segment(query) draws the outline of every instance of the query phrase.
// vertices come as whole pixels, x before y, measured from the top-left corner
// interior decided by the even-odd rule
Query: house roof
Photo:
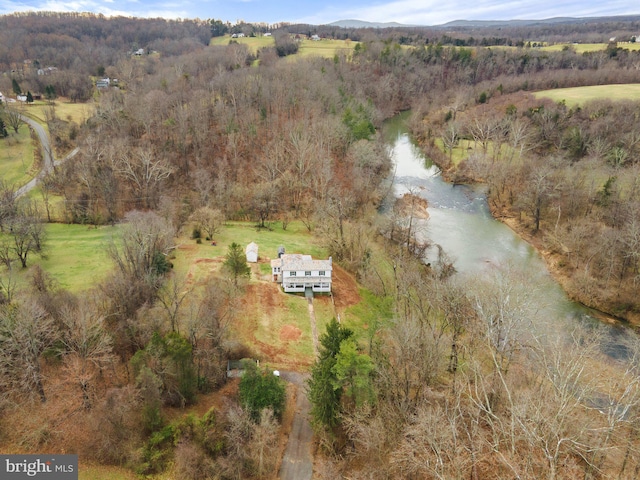
[[[332,259],[324,260],[314,260],[311,255],[297,254],[283,254],[280,258],[272,260],[271,263],[272,267],[281,267],[282,270],[292,271],[315,270],[332,271]]]
[[[245,252],[246,254],[253,252],[257,253],[258,251],[258,246],[255,242],[251,242],[251,243],[247,245]]]

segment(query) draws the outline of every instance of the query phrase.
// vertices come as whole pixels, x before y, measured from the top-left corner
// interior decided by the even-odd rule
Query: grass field
[[[9,137],[0,141],[0,178],[8,184],[17,188],[27,183],[37,172],[33,171],[34,165],[34,151],[33,142],[31,141],[29,127],[24,123],[18,130],[16,135],[12,129],[8,129],[10,133]]]
[[[47,227],[47,237],[45,245],[45,258],[34,257],[30,260],[29,265],[38,264],[55,279],[60,286],[73,292],[77,293],[93,286],[106,277],[113,267],[106,253],[105,245],[111,238],[119,236],[119,227],[106,226],[95,228],[84,225],[50,224]]]
[[[255,54],[260,48],[267,47],[276,45],[273,37],[268,37],[262,36],[237,38],[233,39],[228,35],[220,37],[213,37],[210,42],[210,45],[215,46],[221,46],[228,45],[232,40],[240,44],[248,46],[251,52]]]
[[[588,101],[599,99],[607,99],[617,101],[634,100],[640,100],[640,84],[619,84],[614,85],[601,85],[569,88],[555,89],[536,92],[535,95],[538,98],[550,98],[557,102],[564,100],[569,106],[573,106],[582,104]]]
[[[32,104],[24,107],[23,112],[46,127],[46,112],[52,108],[56,116],[62,120],[67,121],[72,121],[78,124],[82,124],[92,116],[94,112],[94,106],[90,103],[74,103],[61,99],[57,99],[52,105],[45,101],[37,101]]]
[[[294,59],[299,57],[318,56],[326,58],[332,58],[341,52],[350,53],[354,48],[356,43],[349,40],[342,40],[322,39],[318,41],[303,39],[300,44],[299,52],[290,58]],[[210,45],[228,45],[231,40],[235,41],[240,44],[247,45],[252,53],[256,53],[261,48],[275,46],[275,41],[273,37],[257,36],[259,37],[247,37],[232,39],[227,35],[222,37],[216,37],[211,39]]]
[[[573,50],[577,53],[584,53],[604,50],[608,47],[606,43],[598,43],[594,44],[584,43],[586,44],[578,43],[573,43],[569,44],[557,44],[541,47],[542,50],[549,51],[561,51],[567,47]],[[617,47],[630,50],[640,50],[640,43],[636,43],[618,42]]]
[[[320,56],[326,58],[332,58],[337,54],[343,53],[350,54],[355,47],[356,43],[350,40],[343,40],[323,39],[319,41],[305,40],[301,43],[298,55],[302,57],[315,56]]]

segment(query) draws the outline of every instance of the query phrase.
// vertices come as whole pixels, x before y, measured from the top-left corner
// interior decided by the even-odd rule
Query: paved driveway
[[[292,429],[290,433],[286,449],[283,458],[279,474],[280,480],[311,480],[313,468],[312,443],[313,431],[311,425],[309,416],[310,406],[306,393],[306,382],[310,375],[293,372],[281,372],[281,378],[297,386],[296,412],[293,421]]]
[[[42,178],[48,173],[53,170],[54,166],[58,165],[78,154],[79,148],[74,149],[72,152],[63,159],[59,161],[55,161],[47,132],[42,125],[26,116],[20,115],[21,119],[26,123],[32,127],[37,134],[42,147],[43,163],[43,167],[36,177],[35,177],[17,190],[15,196],[17,198],[27,193],[37,185],[38,179]]]

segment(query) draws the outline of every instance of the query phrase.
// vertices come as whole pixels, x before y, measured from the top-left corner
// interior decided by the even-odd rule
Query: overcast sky
[[[343,19],[355,19],[376,22],[396,22],[415,25],[436,25],[459,19],[471,20],[543,19],[564,16],[576,17],[607,16],[630,14],[640,14],[640,4],[634,0],[480,0],[473,1],[455,0],[219,0],[7,0],[0,0],[0,14],[27,11],[89,12],[113,15],[144,17],[220,19],[234,23],[238,20],[269,23],[286,22],[324,24]]]

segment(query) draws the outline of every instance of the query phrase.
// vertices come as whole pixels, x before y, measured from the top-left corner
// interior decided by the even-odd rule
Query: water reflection
[[[427,200],[429,220],[418,220],[418,236],[440,246],[453,261],[458,274],[471,277],[487,275],[496,269],[508,265],[536,298],[535,305],[538,328],[547,329],[552,325],[564,329],[572,329],[577,323],[602,327],[601,323],[592,316],[589,309],[568,299],[564,291],[550,275],[543,260],[534,249],[505,225],[492,218],[483,186],[454,185],[444,181],[438,168],[430,162],[412,142],[400,120],[387,127],[387,139],[395,169],[393,184],[395,195],[400,196],[409,192]],[[623,358],[627,355],[622,341],[627,332],[625,328],[604,326],[608,336],[603,349],[610,357]],[[434,245],[429,251],[425,260],[432,263],[437,258],[438,248]]]

